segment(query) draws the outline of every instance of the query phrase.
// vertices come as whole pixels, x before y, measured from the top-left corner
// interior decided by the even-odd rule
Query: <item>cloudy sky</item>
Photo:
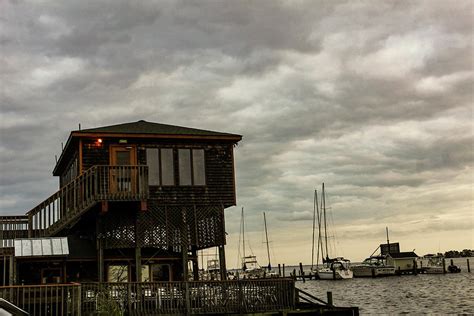
[[[197,1],[0,1],[0,123],[0,214],[23,214],[57,190],[58,180],[51,175],[55,160],[70,132],[78,127],[89,128],[144,119],[150,121],[242,134],[244,138],[235,151],[237,179],[238,206],[227,210],[226,223],[228,234],[227,260],[230,267],[236,266],[241,206],[246,207],[247,239],[254,253],[265,263],[262,211],[266,211],[274,263],[311,263],[313,193],[325,181],[336,252],[357,261],[369,255],[385,238],[385,226],[389,227],[391,241],[399,241],[403,250],[422,254],[453,249],[474,248],[473,216],[473,1]]]

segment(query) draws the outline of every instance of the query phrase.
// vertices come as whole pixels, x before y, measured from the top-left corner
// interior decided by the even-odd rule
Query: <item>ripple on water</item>
[[[297,281],[296,286],[326,301],[327,290],[332,292],[335,305],[340,306],[359,306],[361,315],[382,314],[435,314],[474,313],[474,279],[473,274],[463,272],[459,274],[433,275],[422,274],[415,276],[409,275],[405,276],[370,279],[357,279],[338,281],[311,280],[304,283]]]

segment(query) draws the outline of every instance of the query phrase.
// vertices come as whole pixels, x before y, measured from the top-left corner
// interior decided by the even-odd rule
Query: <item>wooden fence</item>
[[[81,315],[81,284],[59,284],[57,285],[48,285],[12,286],[0,287],[0,297],[26,311],[31,315],[36,315],[40,316],[45,315]]]
[[[127,315],[194,314],[206,314],[248,313],[290,310],[295,308],[295,288],[293,279],[280,279],[242,280],[217,281],[163,282],[120,283],[88,283],[64,285],[20,286],[0,287],[0,296],[27,311],[32,315],[90,315],[98,313],[104,315],[112,314]]]

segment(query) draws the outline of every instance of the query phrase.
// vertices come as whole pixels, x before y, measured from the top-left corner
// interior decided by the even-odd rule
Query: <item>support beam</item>
[[[227,278],[226,264],[225,257],[225,250],[224,245],[221,245],[218,247],[219,251],[219,258],[220,268],[221,280],[226,280]]]
[[[198,281],[199,279],[199,273],[198,258],[196,246],[192,246],[192,251],[191,249],[193,260],[192,258],[193,270],[193,277],[194,281]]]
[[[136,282],[142,282],[142,274],[141,253],[141,249],[140,247],[136,247],[135,250],[135,258],[136,276]]]
[[[15,274],[15,260],[13,255],[9,256],[9,285],[14,285],[16,284],[15,279],[16,278]]]

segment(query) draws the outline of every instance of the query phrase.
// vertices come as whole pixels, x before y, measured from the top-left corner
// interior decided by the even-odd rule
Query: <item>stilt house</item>
[[[192,261],[194,278],[197,278],[198,265],[197,250],[218,246],[222,277],[225,280],[225,240],[224,209],[236,204],[233,148],[242,139],[239,135],[147,122],[143,121],[72,131],[52,173],[59,178],[59,190],[22,216],[0,216],[0,281],[2,285],[84,282],[134,282],[188,280],[188,262]]]

